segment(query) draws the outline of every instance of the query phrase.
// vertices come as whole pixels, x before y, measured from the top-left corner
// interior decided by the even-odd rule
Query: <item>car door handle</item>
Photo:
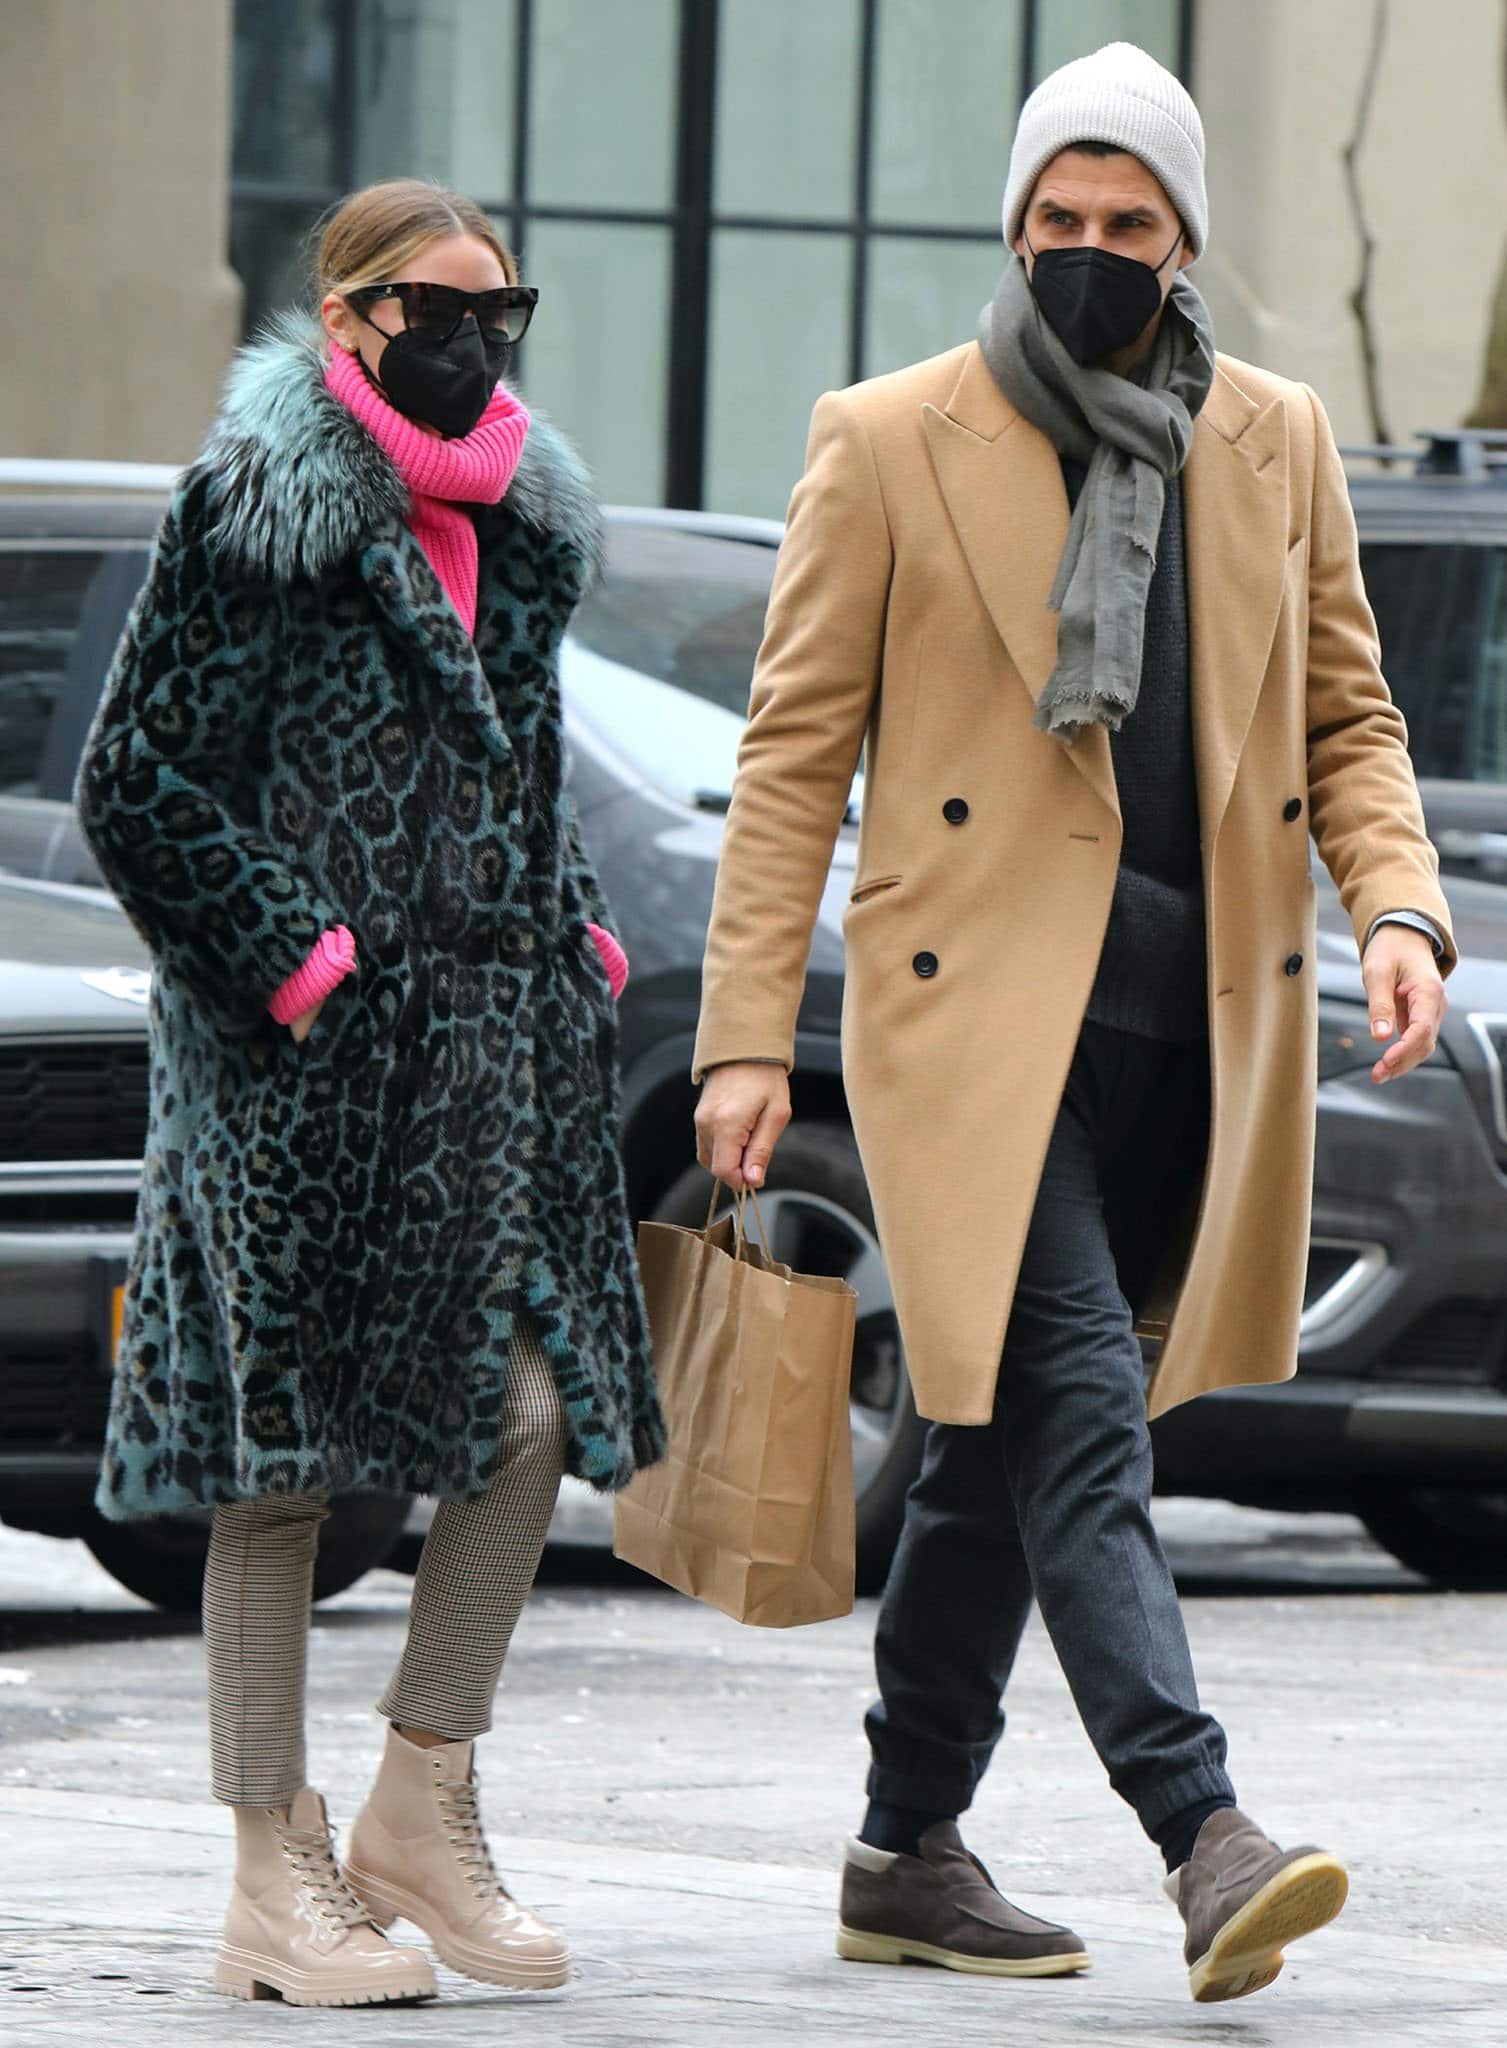
[[[1473,831],[1451,828],[1439,831],[1435,836],[1437,849],[1441,856],[1460,860],[1482,860],[1507,861],[1507,832]]]

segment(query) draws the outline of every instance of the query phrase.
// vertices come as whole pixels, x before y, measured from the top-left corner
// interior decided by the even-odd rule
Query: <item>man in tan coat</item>
[[[868,1813],[845,1855],[839,1953],[1003,1975],[1058,1974],[1087,1965],[1079,1937],[1018,1912],[965,1850],[957,1827],[1002,1730],[1001,1697],[1033,1594],[1109,1779],[1164,1854],[1195,1999],[1235,1998],[1273,1981],[1286,1943],[1333,1918],[1346,1896],[1344,1867],[1315,1847],[1283,1851],[1236,1807],[1222,1728],[1201,1709],[1175,1590],[1152,1523],[1148,1416],[1221,1385],[1286,1379],[1295,1370],[1311,1193],[1317,1027],[1309,832],[1338,887],[1362,956],[1381,1085],[1433,1050],[1455,949],[1397,713],[1382,677],[1343,472],[1324,411],[1311,390],[1215,353],[1206,306],[1183,272],[1206,245],[1202,125],[1187,92],[1145,53],[1121,43],[1054,73],[1022,109],[1005,191],[1006,269],[974,343],[819,401],[770,601],[718,875],[694,1068],[700,1160],[729,1186],[759,1185],[790,1111],[788,1078],[812,928],[860,750],[868,750],[856,870],[845,916],[844,1076],[919,1408],[933,1422],[880,1614]],[[1138,1332],[1163,1338],[1148,1388]]]

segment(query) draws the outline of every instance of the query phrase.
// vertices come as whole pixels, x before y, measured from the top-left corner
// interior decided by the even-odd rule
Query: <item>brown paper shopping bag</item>
[[[746,1240],[742,1194],[735,1214],[712,1223],[720,1190],[715,1186],[704,1231],[644,1221],[638,1229],[638,1250],[670,1443],[668,1455],[615,1497],[615,1555],[745,1623],[786,1627],[844,1615],[853,1608],[855,1527],[848,1401],[857,1295],[843,1279],[796,1273]]]

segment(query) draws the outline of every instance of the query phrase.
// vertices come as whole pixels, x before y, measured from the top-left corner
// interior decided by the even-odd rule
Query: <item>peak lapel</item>
[[[970,350],[945,410],[923,406],[923,423],[939,487],[975,585],[1034,703],[1038,701],[1057,659],[1057,618],[1047,603],[1071,517],[1058,456],[1048,439],[1020,415],[999,389],[977,345]],[[1098,726],[1082,734],[1068,752],[1112,813],[1118,815],[1108,734]]]
[[[1193,712],[1202,833],[1206,847],[1212,848],[1225,812],[1267,664],[1283,590],[1287,551],[1289,471],[1286,414],[1280,399],[1261,408],[1220,371],[1197,423],[1184,478]]]

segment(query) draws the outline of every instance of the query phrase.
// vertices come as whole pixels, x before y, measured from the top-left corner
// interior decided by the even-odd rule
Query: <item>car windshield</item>
[[[621,521],[610,526],[607,574],[571,620],[564,680],[570,705],[634,771],[681,800],[716,808],[730,793],[775,562],[775,551],[767,545]],[[851,802],[861,795],[861,778],[856,778]]]

